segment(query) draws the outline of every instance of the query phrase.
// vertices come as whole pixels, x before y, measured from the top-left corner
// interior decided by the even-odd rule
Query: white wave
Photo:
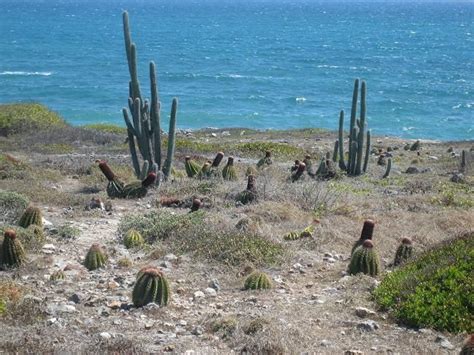
[[[0,72],[0,75],[7,76],[48,76],[52,75],[52,72],[36,72],[16,71],[2,71],[4,72]]]
[[[403,127],[402,130],[405,131],[410,131],[416,129],[416,127]]]
[[[304,97],[296,97],[296,102],[305,102],[307,99]]]

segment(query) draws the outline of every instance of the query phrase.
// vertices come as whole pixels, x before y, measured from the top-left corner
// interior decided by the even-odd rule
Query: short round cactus
[[[348,270],[349,274],[354,275],[359,273],[363,273],[374,277],[378,275],[380,270],[380,263],[378,255],[371,240],[366,239],[361,246],[357,247],[352,255]]]
[[[238,194],[236,198],[237,201],[243,204],[247,204],[253,202],[257,199],[256,181],[256,177],[253,175],[248,175],[247,189]]]
[[[470,334],[466,340],[464,341],[463,346],[459,355],[474,355],[474,334]]]
[[[238,179],[236,170],[234,166],[234,159],[233,157],[229,157],[226,166],[223,168],[222,173],[223,179],[229,181],[234,181]]]
[[[126,248],[128,249],[136,247],[138,247],[144,244],[144,240],[142,236],[137,230],[131,229],[125,234],[123,241]]]
[[[255,271],[246,278],[244,285],[244,289],[248,290],[250,289],[254,290],[269,289],[273,287],[270,277],[266,274],[262,272],[258,271]]]
[[[272,164],[271,151],[266,151],[265,157],[261,158],[257,163],[257,167],[259,168],[263,168],[264,167]]]
[[[1,255],[1,261],[2,265],[8,267],[12,268],[17,267],[21,265],[25,262],[26,258],[25,252],[23,247],[21,243],[17,238],[15,231],[11,229],[7,229],[4,233],[4,238],[2,246]]]
[[[29,206],[24,212],[20,219],[19,224],[20,227],[27,228],[31,225],[36,225],[41,227],[43,226],[42,215],[41,210],[38,208],[33,206]]]
[[[146,267],[139,271],[132,295],[133,304],[137,307],[142,307],[149,303],[155,303],[161,306],[165,306],[169,303],[170,291],[168,282],[164,275],[159,269],[152,267]]]
[[[99,268],[104,267],[108,259],[106,254],[102,247],[100,245],[95,243],[90,248],[87,254],[84,262],[84,266],[90,271],[95,270]]]
[[[413,251],[413,244],[411,239],[406,237],[404,238],[403,238],[401,243],[396,252],[394,261],[393,266],[397,266],[408,260],[412,255]]]
[[[211,163],[209,162],[205,162],[207,163],[204,163],[199,172],[197,175],[198,178],[203,179],[208,178],[210,175],[211,167]]]
[[[218,152],[216,155],[216,156],[213,161],[211,166],[214,168],[217,168],[220,164],[224,156],[224,153],[222,152]]]
[[[146,196],[149,187],[155,183],[157,176],[155,172],[150,172],[147,176],[143,181],[138,181],[128,184],[123,187],[123,197],[131,199],[134,198],[141,198]]]
[[[201,200],[196,198],[194,199],[193,199],[191,208],[190,212],[195,212],[199,210],[202,206],[203,204]]]
[[[50,275],[50,280],[53,281],[60,281],[65,280],[66,277],[64,271],[62,270],[58,270],[54,272]]]
[[[190,156],[186,156],[185,159],[185,168],[187,176],[191,178],[198,174],[201,168],[198,163],[197,163],[193,160],[192,160]]]
[[[354,244],[351,251],[351,255],[354,253],[355,249],[361,245],[362,245],[365,240],[372,240],[374,227],[374,221],[373,221],[369,219],[365,221],[364,222],[363,227],[360,238]]]
[[[303,176],[303,175],[306,170],[306,164],[302,162],[300,162],[296,170],[291,176],[291,181],[294,182],[300,180]]]

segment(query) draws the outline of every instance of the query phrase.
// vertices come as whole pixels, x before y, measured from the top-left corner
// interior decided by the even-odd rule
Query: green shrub
[[[304,150],[300,148],[287,144],[283,143],[269,142],[260,141],[256,142],[241,143],[236,145],[234,149],[237,152],[250,156],[259,157],[267,151],[271,151],[273,157],[282,158],[292,158],[304,155]]]
[[[57,235],[62,238],[65,239],[71,239],[69,240],[75,239],[79,236],[81,231],[78,228],[73,226],[69,223],[65,223],[57,228]]]
[[[454,183],[450,182],[445,182],[440,185],[438,189],[439,195],[432,198],[432,203],[437,204],[448,207],[455,207],[464,208],[468,209],[474,207],[474,188],[467,184]]]
[[[390,310],[395,317],[401,322],[411,326],[428,327],[451,332],[464,332],[472,333],[474,329],[474,276],[473,272],[474,258],[474,232],[470,232],[449,240],[434,247],[385,277],[380,285],[374,292],[375,299],[383,309]]]
[[[0,180],[9,179],[26,179],[31,172],[31,167],[25,163],[7,154],[0,154]]]
[[[0,190],[0,222],[7,222],[11,223],[17,221],[20,216],[29,204],[29,201],[27,197],[21,194],[14,192],[10,191]]]
[[[126,127],[122,127],[117,125],[111,124],[102,123],[99,123],[95,124],[88,124],[81,127],[90,130],[92,130],[102,132],[115,134],[120,135],[126,135],[127,131]]]
[[[22,104],[0,104],[0,136],[6,136],[15,133],[22,133],[26,131],[32,131],[42,129],[48,129],[52,126],[65,126],[66,124],[62,118],[57,114],[51,111],[46,107],[40,104],[34,103],[26,103]]]

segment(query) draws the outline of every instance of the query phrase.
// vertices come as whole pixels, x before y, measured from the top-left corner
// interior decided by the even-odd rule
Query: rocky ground
[[[0,272],[0,290],[7,288],[21,294],[1,317],[0,349],[4,352],[177,353],[305,353],[352,354],[389,353],[406,354],[423,353],[458,354],[465,334],[448,334],[429,329],[412,329],[399,324],[387,313],[379,311],[370,294],[383,277],[346,276],[352,243],[359,237],[363,221],[371,217],[376,223],[374,240],[382,259],[384,272],[389,272],[395,250],[403,235],[412,237],[419,252],[455,234],[474,228],[474,198],[472,172],[466,170],[459,183],[450,181],[459,168],[459,152],[471,149],[473,142],[422,142],[419,151],[403,150],[407,141],[394,138],[376,137],[373,146],[384,151],[392,147],[393,165],[389,179],[381,179],[386,167],[377,165],[378,154],[371,155],[368,175],[356,178],[343,176],[336,180],[316,181],[307,177],[301,182],[289,183],[289,169],[294,158],[303,159],[305,151],[316,157],[332,150],[335,133],[315,131],[269,132],[219,131],[182,134],[184,144],[178,145],[177,168],[183,170],[183,156],[190,153],[198,159],[212,158],[218,147],[235,154],[240,176],[238,182],[210,181],[191,181],[184,177],[175,177],[139,200],[108,200],[105,191],[106,182],[97,171],[93,161],[105,158],[114,164],[125,179],[131,179],[129,159],[120,134],[102,146],[92,140],[79,141],[69,153],[45,152],[7,136],[0,141],[3,153],[18,163],[2,165],[0,190],[21,192],[44,211],[46,238],[44,246],[29,250],[27,264],[19,269]],[[159,201],[161,197],[187,198],[196,196],[203,199],[206,222],[218,228],[233,228],[251,220],[251,232],[283,247],[284,254],[274,262],[244,261],[231,264],[207,257],[201,252],[179,252],[170,241],[159,242],[138,250],[127,250],[122,244],[119,226],[124,217],[165,209],[176,214],[188,213],[188,209],[161,207]],[[246,186],[244,172],[247,166],[255,163],[262,151],[245,151],[234,144],[271,142],[294,148],[301,155],[292,157],[293,150],[276,155],[273,165],[258,176],[259,202],[246,206],[236,204],[233,197]],[[145,265],[159,266],[169,279],[172,292],[170,305],[161,308],[154,304],[138,309],[131,304],[131,294],[138,270]],[[99,242],[106,247],[110,260],[105,268],[90,272],[81,264],[90,244]],[[250,268],[259,268],[272,276],[274,288],[267,291],[243,291],[243,281]],[[288,231],[304,228],[315,220],[319,221],[313,238],[285,242],[282,237]],[[91,199],[97,197],[106,203],[107,209],[85,209]],[[66,280],[50,281],[50,275],[60,269],[65,270]],[[63,234],[65,225],[74,229],[74,235]],[[14,223],[5,219],[4,224]]]

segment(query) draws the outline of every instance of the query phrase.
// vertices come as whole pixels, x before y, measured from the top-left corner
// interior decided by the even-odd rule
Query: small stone
[[[348,350],[344,352],[344,355],[363,355],[364,353],[362,351],[356,350]]]
[[[355,309],[355,313],[358,317],[363,318],[365,318],[369,316],[375,315],[377,313],[367,308],[363,307],[358,307]]]
[[[56,248],[53,244],[45,244],[42,248],[42,253],[47,254],[53,254],[55,252]]]
[[[112,335],[110,333],[106,332],[102,332],[99,334],[102,339],[106,339],[107,340],[112,338]]]
[[[455,347],[443,336],[437,336],[435,342],[440,344],[440,346],[446,349],[453,350]]]
[[[179,325],[183,327],[187,326],[187,321],[183,320],[180,320],[179,323]]]
[[[204,298],[205,296],[204,292],[200,291],[195,291],[197,292],[194,292],[193,296],[193,300],[196,300]]]
[[[325,257],[324,256],[323,261],[325,261],[329,263],[335,263],[337,260],[332,257]]]
[[[108,303],[107,302],[107,307],[108,307],[112,309],[120,309],[122,305],[122,302],[115,300],[116,301],[112,301]]]
[[[168,261],[164,261],[160,263],[160,266],[167,269],[171,269],[172,268],[172,264]]]
[[[214,288],[208,287],[210,288],[206,288],[204,292],[210,297],[215,297],[217,296],[217,292]]]
[[[192,334],[198,336],[203,334],[203,328],[201,326],[197,326],[192,330]]]
[[[464,175],[461,173],[454,173],[451,178],[451,182],[457,183],[461,183],[465,182]]]
[[[147,311],[156,310],[160,308],[160,306],[158,304],[154,303],[149,303],[142,308]]]
[[[209,284],[209,288],[210,287],[216,290],[216,291],[220,291],[220,285],[218,280],[216,279],[212,279]]]
[[[74,302],[75,304],[79,304],[81,301],[82,295],[78,294],[79,293],[75,293],[71,295],[68,300]]]
[[[177,256],[171,253],[170,254],[166,254],[163,258],[164,258],[164,260],[172,262],[177,260],[178,258]]]
[[[217,137],[217,134],[215,133],[211,133],[212,138],[213,137]]]
[[[47,320],[47,324],[50,325],[51,325],[57,322],[57,318],[51,318]]]
[[[147,330],[151,329],[154,325],[154,322],[152,321],[148,322],[146,322],[144,326],[146,330]]]
[[[335,257],[333,255],[333,254],[326,252],[325,254],[324,252],[324,257],[331,258]]]
[[[367,320],[367,321],[357,324],[357,328],[363,331],[370,332],[374,331],[377,329],[379,329],[379,326],[375,321],[371,320]]]
[[[121,325],[122,323],[122,321],[118,319],[115,319],[113,322],[114,325]]]
[[[325,339],[323,339],[320,344],[321,346],[326,347],[330,346],[331,344],[331,342]]]

